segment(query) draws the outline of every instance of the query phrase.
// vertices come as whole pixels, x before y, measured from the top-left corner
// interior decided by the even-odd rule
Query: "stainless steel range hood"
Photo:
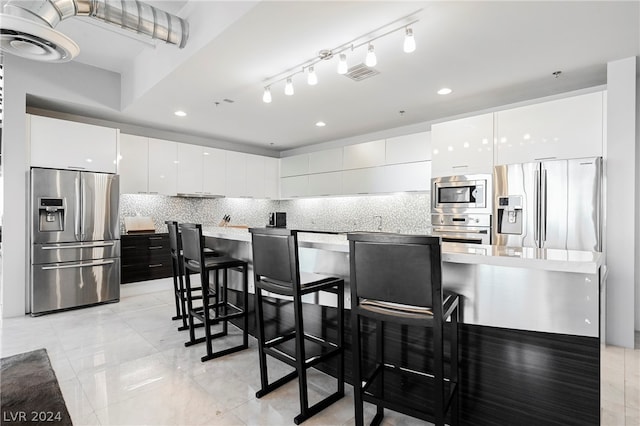
[[[5,52],[35,60],[54,62],[65,62],[74,58],[80,52],[77,44],[67,37],[54,29],[62,20],[76,16],[93,18],[183,48],[187,42],[189,31],[188,21],[137,0],[9,0],[5,5],[0,16],[2,23],[0,38],[0,49]]]

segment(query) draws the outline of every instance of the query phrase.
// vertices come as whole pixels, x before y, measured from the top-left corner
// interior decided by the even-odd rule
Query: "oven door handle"
[[[448,234],[488,234],[488,230],[447,230],[440,228],[433,228],[434,233],[435,232],[442,232]]]

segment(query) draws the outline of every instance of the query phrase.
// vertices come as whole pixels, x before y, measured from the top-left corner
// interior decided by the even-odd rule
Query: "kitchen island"
[[[604,290],[600,276],[603,260],[601,253],[563,250],[517,248],[451,243],[442,243],[443,286],[462,295],[462,319],[460,339],[461,363],[461,419],[463,424],[599,424],[600,386],[600,340],[601,296]],[[343,277],[348,287],[349,276],[348,245],[345,234],[299,233],[300,270]],[[251,238],[246,229],[204,228],[208,245],[251,262]],[[405,357],[409,366],[426,362],[428,355],[423,342],[407,341],[407,330],[399,329],[389,331],[385,344],[387,355],[394,357]],[[327,295],[308,301],[305,320],[312,327],[335,311],[335,296]],[[409,347],[410,356],[401,355],[400,347]],[[350,306],[350,293],[345,289],[346,307]],[[345,340],[350,343],[350,330],[347,326]]]

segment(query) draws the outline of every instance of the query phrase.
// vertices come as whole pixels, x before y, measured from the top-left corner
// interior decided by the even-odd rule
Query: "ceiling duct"
[[[2,24],[0,30],[0,49],[5,52],[35,60],[54,62],[67,62],[79,54],[79,48],[74,41],[54,29],[59,22],[73,16],[89,17],[121,27],[183,48],[187,42],[189,29],[188,22],[183,19],[137,0],[9,0],[5,5],[0,18]]]

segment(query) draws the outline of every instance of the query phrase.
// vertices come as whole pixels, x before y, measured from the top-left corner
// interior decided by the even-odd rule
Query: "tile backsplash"
[[[201,199],[153,195],[123,194],[120,198],[121,228],[124,233],[124,216],[150,216],[153,220],[157,232],[166,232],[165,220],[200,223],[206,226],[217,226],[225,215],[231,215],[231,225],[263,226],[267,223],[269,211],[283,211],[287,213],[287,224],[289,228],[322,230],[329,231],[350,231],[357,230],[370,231],[381,230],[387,232],[412,233],[428,233],[430,229],[430,193],[400,193],[398,194],[346,197],[329,197],[289,200],[273,200],[238,198]]]

